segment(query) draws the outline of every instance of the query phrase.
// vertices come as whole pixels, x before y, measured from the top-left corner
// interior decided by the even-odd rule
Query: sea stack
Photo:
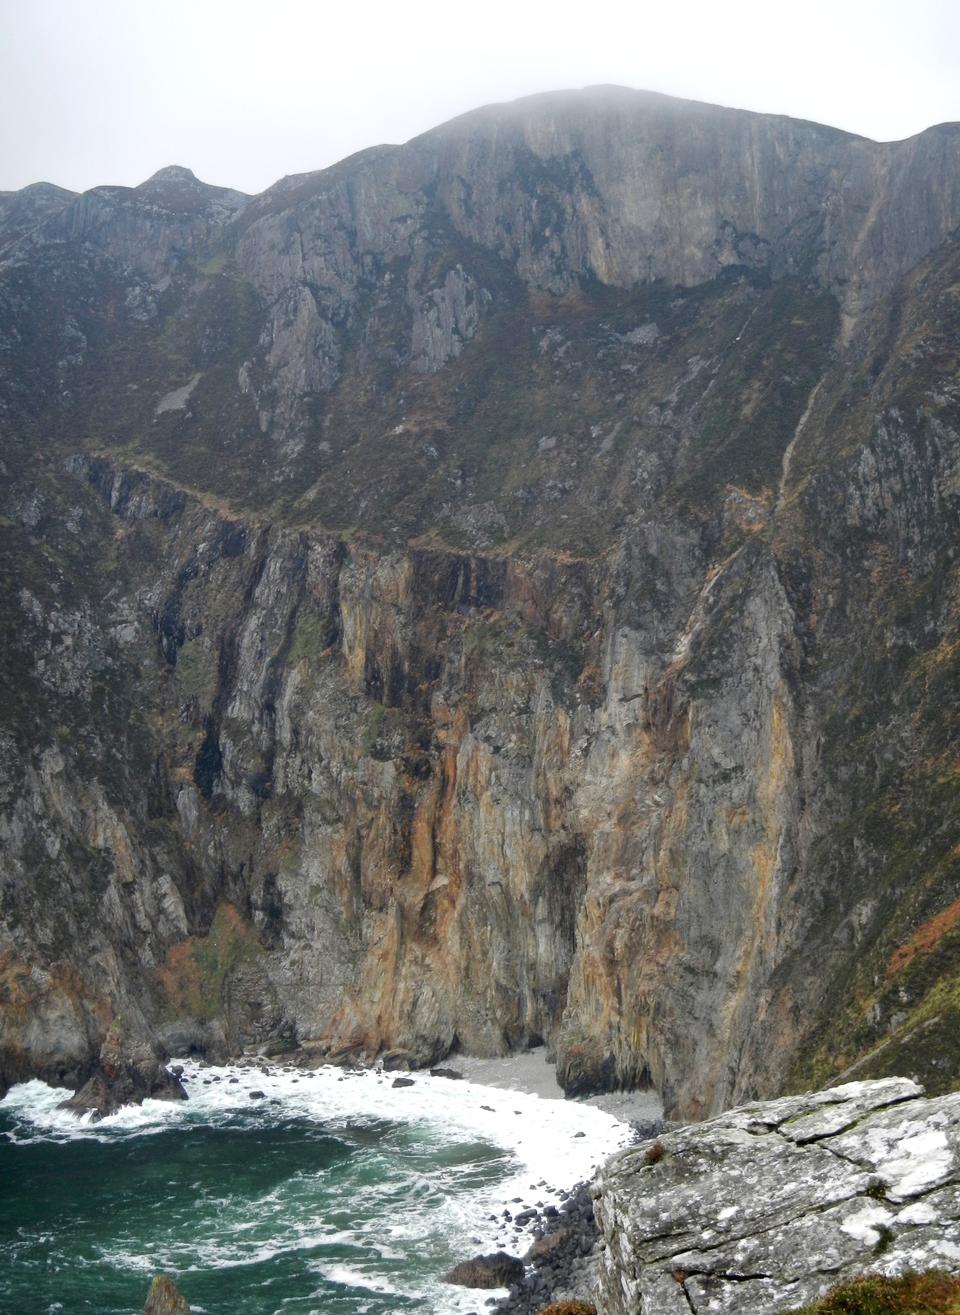
[[[142,1315],[191,1315],[189,1305],[171,1278],[165,1274],[158,1274],[152,1280]]]

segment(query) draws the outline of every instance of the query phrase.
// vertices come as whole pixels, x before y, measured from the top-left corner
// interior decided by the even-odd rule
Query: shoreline
[[[588,1099],[564,1097],[543,1047],[493,1060],[451,1055],[448,1069],[401,1072],[379,1068],[342,1068],[296,1052],[281,1056],[247,1055],[221,1066],[190,1056],[170,1060],[171,1072],[180,1069],[191,1098],[186,1102],[149,1101],[128,1106],[98,1122],[60,1109],[61,1091],[40,1083],[22,1112],[32,1128],[29,1140],[110,1139],[165,1125],[172,1127],[199,1103],[198,1113],[213,1121],[233,1110],[303,1105],[311,1118],[328,1119],[317,1098],[332,1099],[336,1117],[350,1118],[354,1112],[402,1118],[408,1101],[434,1124],[452,1121],[451,1133],[503,1146],[517,1161],[504,1180],[489,1193],[451,1254],[457,1263],[502,1250],[523,1263],[523,1274],[510,1288],[482,1289],[451,1285],[446,1296],[435,1295],[429,1308],[460,1315],[485,1307],[513,1315],[537,1312],[553,1297],[588,1294],[594,1280],[596,1237],[589,1186],[597,1167],[616,1149],[648,1131],[637,1126],[657,1117],[660,1106],[651,1092],[620,1093]],[[442,1282],[443,1273],[434,1271],[431,1286]]]
[[[508,1252],[515,1247],[524,1265],[524,1278],[502,1295],[488,1296],[482,1303],[496,1315],[534,1315],[553,1302],[580,1301],[592,1303],[597,1278],[599,1229],[594,1217],[591,1191],[593,1176],[562,1186],[553,1201],[533,1200],[538,1195],[531,1184],[530,1196],[518,1205],[513,1217],[525,1221],[520,1225],[509,1219],[500,1229],[499,1245]],[[657,1135],[662,1127],[662,1104],[654,1091],[606,1093],[586,1098],[568,1098],[556,1079],[555,1068],[547,1059],[545,1046],[492,1059],[452,1055],[446,1062],[467,1081],[483,1086],[599,1108],[632,1128],[637,1141]]]
[[[524,1263],[524,1277],[507,1289],[460,1288],[472,1298],[465,1304],[484,1308],[494,1315],[536,1315],[553,1302],[578,1301],[592,1304],[599,1261],[599,1229],[595,1220],[590,1186],[604,1158],[600,1159],[586,1179],[573,1172],[566,1182],[559,1164],[548,1182],[529,1183],[521,1197],[514,1198],[499,1219],[487,1218],[494,1225],[493,1246]],[[545,1045],[491,1059],[464,1055],[448,1055],[440,1069],[378,1070],[383,1077],[428,1078],[432,1081],[463,1081],[479,1087],[573,1105],[592,1106],[631,1128],[636,1141],[657,1136],[663,1127],[662,1104],[654,1091],[613,1092],[587,1097],[568,1097],[558,1082],[554,1065],[548,1060]],[[483,1260],[485,1253],[464,1251],[462,1262]],[[285,1063],[299,1068],[298,1057],[290,1055]],[[247,1057],[255,1067],[265,1061]]]
[[[460,1072],[465,1080],[481,1085],[589,1106],[602,1110],[623,1122],[638,1125],[661,1123],[663,1116],[662,1104],[654,1090],[604,1093],[588,1097],[567,1097],[556,1078],[555,1067],[546,1057],[546,1048],[542,1046],[490,1059],[458,1055],[449,1057],[444,1064]]]

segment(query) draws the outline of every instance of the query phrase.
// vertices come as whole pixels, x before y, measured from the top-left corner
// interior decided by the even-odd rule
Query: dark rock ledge
[[[501,1315],[536,1315],[552,1301],[580,1299],[590,1296],[596,1277],[598,1235],[589,1183],[580,1183],[560,1206],[520,1209],[510,1219],[516,1231],[515,1245],[525,1237],[522,1258],[502,1251],[487,1255],[479,1255],[458,1264],[445,1277],[446,1282],[477,1288],[509,1288],[509,1296],[488,1300],[486,1304]]]
[[[474,1288],[485,1288],[489,1289],[507,1287],[522,1280],[524,1272],[523,1262],[503,1251],[479,1256],[459,1263],[451,1269],[445,1277],[444,1282]]]
[[[893,1078],[744,1106],[703,1124],[682,1127],[614,1155],[603,1167],[594,1185],[594,1206],[602,1237],[596,1304],[605,1315],[774,1315],[814,1302],[836,1283],[863,1273],[892,1275],[935,1268],[960,1270],[960,1092],[926,1100],[913,1080]]]

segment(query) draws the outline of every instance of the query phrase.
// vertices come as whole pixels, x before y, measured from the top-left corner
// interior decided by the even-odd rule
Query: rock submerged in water
[[[501,1251],[492,1254],[477,1256],[454,1266],[444,1278],[445,1282],[456,1285],[475,1288],[505,1288],[520,1282],[524,1275],[524,1265],[522,1261]]]
[[[142,1315],[191,1315],[189,1305],[171,1278],[164,1274],[158,1274],[152,1280]]]
[[[157,1074],[144,1080],[143,1075],[135,1070],[125,1070],[110,1076],[98,1071],[71,1097],[58,1107],[80,1116],[89,1114],[94,1122],[114,1113],[124,1105],[141,1103],[144,1099],[187,1100],[187,1094],[179,1080],[166,1072],[159,1064]]]

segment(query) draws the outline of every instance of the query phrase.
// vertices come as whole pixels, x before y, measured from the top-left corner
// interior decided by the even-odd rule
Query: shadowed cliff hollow
[[[499,1052],[545,1038],[568,1091],[653,1083],[671,1115],[703,1116],[734,1101],[836,1076],[916,1072],[934,1093],[960,1081],[960,747],[957,541],[960,470],[960,125],[941,125],[903,143],[879,144],[816,125],[606,87],[478,110],[400,147],[379,147],[249,198],[168,167],[136,189],[102,187],[78,196],[44,184],[0,197],[0,541],[4,555],[0,787],[0,1086],[31,1074],[78,1083],[96,1070],[106,1036],[168,1052],[296,1043],[323,1054]]]

